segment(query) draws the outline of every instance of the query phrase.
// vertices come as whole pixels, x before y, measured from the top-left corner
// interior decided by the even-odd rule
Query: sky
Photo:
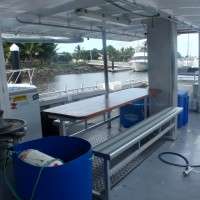
[[[186,55],[193,56],[198,56],[198,34],[194,33],[190,34],[183,34],[178,36],[177,42],[177,46],[178,52],[180,52],[182,56],[188,56]],[[57,48],[57,52],[59,53],[66,52],[73,53],[76,46],[79,45],[80,45],[82,49],[86,50],[90,50],[94,48],[101,49],[102,49],[102,40],[98,39],[84,39],[84,42],[82,43],[70,44],[58,44]],[[111,45],[115,47],[116,49],[120,49],[123,47],[125,48],[130,46],[134,48],[134,47],[141,46],[143,45],[145,40],[142,40],[131,42],[114,41],[108,40],[107,43],[107,45]]]

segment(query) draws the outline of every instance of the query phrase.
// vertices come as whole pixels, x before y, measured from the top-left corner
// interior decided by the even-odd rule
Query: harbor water
[[[98,84],[104,83],[104,73],[102,72],[97,72],[99,73],[94,73],[74,74],[69,74],[59,75],[52,78],[48,83],[44,82],[41,80],[40,84],[38,85],[37,86],[41,92],[54,91],[59,90],[74,89],[83,87],[87,87],[94,86]],[[121,81],[119,82],[124,83],[131,80],[138,81],[148,81],[148,77],[146,72],[142,72],[124,71],[125,72],[121,72],[113,73],[109,72],[109,81],[112,82]]]

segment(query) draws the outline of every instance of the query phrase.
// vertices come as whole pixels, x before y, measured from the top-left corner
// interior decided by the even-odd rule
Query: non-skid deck
[[[196,163],[200,163],[200,123],[199,125],[200,118],[200,114],[190,113],[190,121],[188,127],[183,128],[178,131],[179,132],[178,139],[174,142],[162,140],[156,143],[149,149],[142,154],[138,159],[134,160],[128,165],[112,177],[112,184],[115,185],[111,193],[111,199],[116,200],[123,200],[121,199],[130,200],[169,200],[199,200],[200,196],[199,190],[200,174],[193,174],[185,179],[182,175],[182,169],[166,165],[160,162],[157,157],[159,152],[168,151],[173,151],[182,153]],[[91,142],[94,146],[118,134],[123,134],[123,130],[119,132],[118,120],[115,120],[112,124],[112,128],[108,130],[106,125],[103,126],[84,134],[80,136]],[[100,167],[94,174],[94,179],[99,180],[93,183],[96,190],[103,191],[103,182],[101,178],[103,171]],[[0,199],[10,200],[13,199],[2,186],[2,175],[1,173],[0,190]],[[97,165],[101,167],[101,162],[96,161]],[[72,128],[69,132],[73,133],[74,129]],[[135,169],[131,171],[134,167]],[[3,192],[4,196],[2,197]]]
[[[196,173],[192,173],[189,177],[183,177],[182,173],[184,169],[166,165],[162,163],[158,160],[158,153],[165,151],[172,151],[176,152],[181,153],[187,157],[193,163],[200,164],[200,123],[199,125],[200,118],[200,114],[191,113],[190,117],[190,121],[188,126],[179,130],[178,138],[175,142],[167,141],[159,148],[147,159],[138,168],[133,171],[124,179],[113,189],[111,195],[111,199],[116,200],[123,200],[121,199],[130,200],[172,200],[199,200],[200,198],[199,186],[200,182],[200,174]]]

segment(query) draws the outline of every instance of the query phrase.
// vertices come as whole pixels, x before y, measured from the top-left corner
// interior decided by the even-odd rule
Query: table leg
[[[65,121],[64,121],[60,119],[59,130],[59,135],[62,136],[66,136],[66,130],[65,125]]]
[[[104,112],[103,117],[104,123],[106,120],[106,114]]]
[[[119,111],[119,131],[123,130],[121,129],[122,127],[120,114],[120,108]]]
[[[85,129],[89,128],[88,127],[88,123],[86,119],[84,123],[85,123]]]
[[[147,116],[147,105],[148,107],[147,103],[148,105],[147,97],[145,97],[144,100],[144,117],[146,120]]]
[[[111,120],[110,122],[111,116],[111,112],[108,112],[107,115],[107,119],[109,120],[108,123],[108,127],[110,130],[111,126]]]

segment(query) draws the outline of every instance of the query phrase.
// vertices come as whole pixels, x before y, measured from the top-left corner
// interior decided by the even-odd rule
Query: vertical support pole
[[[104,72],[105,84],[106,96],[109,92],[109,84],[108,69],[108,64],[107,55],[107,51],[106,47],[107,49],[106,38],[106,32],[104,28],[102,28],[102,38],[103,50],[103,54],[104,68]]]
[[[148,72],[149,80],[149,88],[153,90],[156,89],[160,92],[155,96],[150,96],[150,114],[156,113],[168,107],[173,106],[177,106],[177,62],[176,58],[177,50],[177,30],[176,23],[165,19],[157,18],[149,21],[148,26],[147,36],[148,50],[148,54],[149,68]]]
[[[104,175],[105,191],[105,200],[110,200],[110,196],[111,184],[110,167],[110,160],[108,160],[104,158]]]
[[[9,97],[7,85],[7,80],[6,73],[5,62],[4,55],[3,44],[1,36],[1,32],[0,35],[0,109],[3,110],[4,110],[4,117],[9,117]]]
[[[199,44],[198,50],[199,52],[198,53],[199,57],[198,55],[199,59],[198,57],[199,61],[199,68],[198,73],[199,71],[198,76],[198,92],[197,99],[198,97],[197,102],[197,111],[200,112],[200,32],[198,33],[199,37],[199,39],[198,37],[199,41],[198,45]]]
[[[106,92],[105,97],[106,105],[108,105],[109,97],[109,83],[108,68],[107,50],[106,47],[107,47],[106,40],[106,32],[104,28],[102,28],[102,38],[103,50],[103,54],[104,68],[104,72],[105,84],[105,88]],[[111,114],[109,111],[107,114],[107,119],[110,120],[111,116]],[[108,125],[108,128],[111,128],[111,122],[109,120]]]

